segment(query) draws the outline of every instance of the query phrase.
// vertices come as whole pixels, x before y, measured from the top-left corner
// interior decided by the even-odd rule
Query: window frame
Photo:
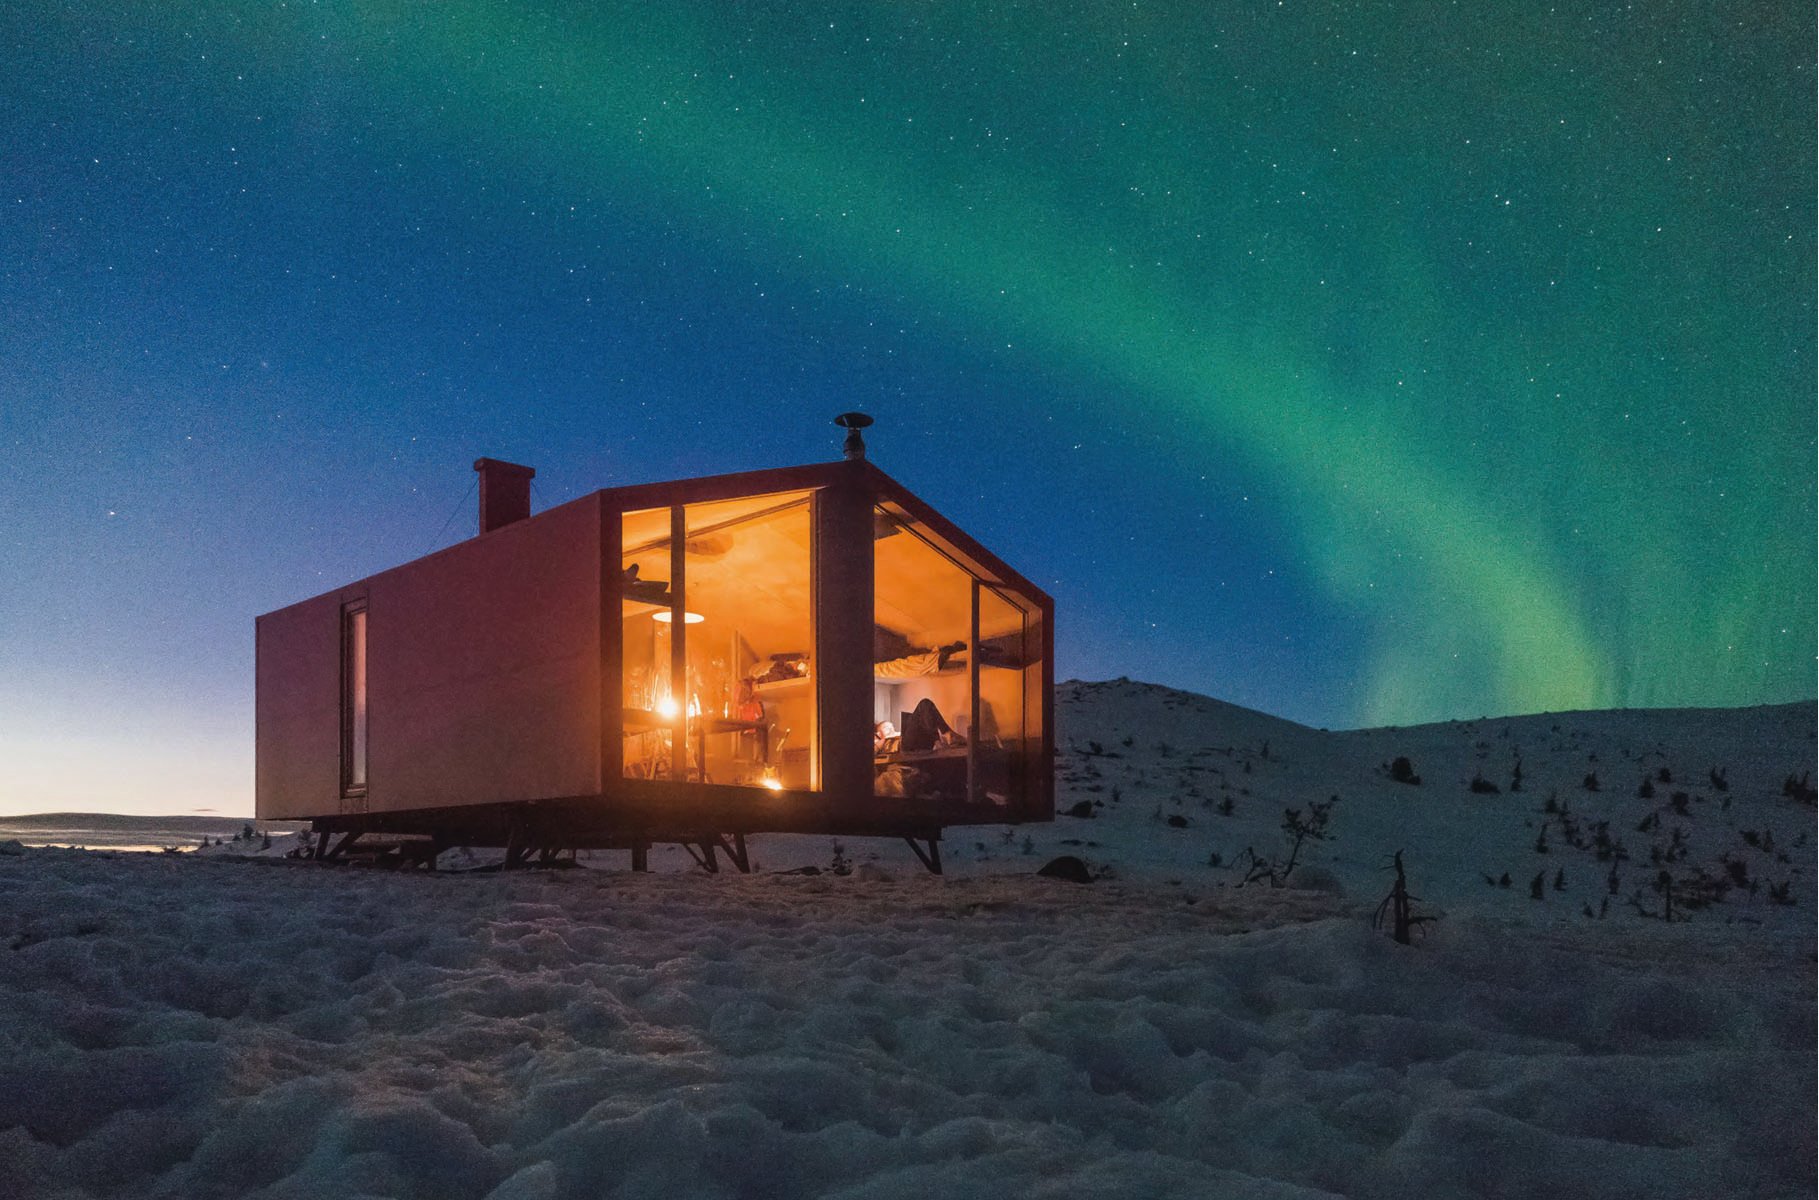
[[[338,702],[340,734],[339,776],[340,794],[343,799],[365,799],[370,787],[371,746],[370,655],[371,644],[369,607],[367,597],[344,602],[339,613],[339,689]],[[356,699],[356,682],[360,693]]]
[[[1019,617],[1020,659],[1017,707],[1019,752],[1008,758],[1011,794],[1009,808],[1018,814],[1038,808],[1044,799],[1035,780],[1046,762],[1046,709],[1031,704],[1031,688],[1048,688],[1049,668],[1045,643],[1031,646],[1032,626],[1044,620],[1047,609],[1041,596],[1012,572],[993,570],[987,558],[973,556],[953,535],[958,531],[938,528],[936,523],[890,494],[879,494],[873,497],[873,513],[892,523],[897,533],[910,536],[952,567],[967,581],[969,596],[965,642],[967,653],[967,729],[964,792],[959,804],[976,808],[984,803],[984,775],[980,761],[980,733],[984,703],[980,651],[983,603],[987,593]],[[879,594],[874,579],[874,621]]]
[[[689,602],[688,509],[734,501],[802,494],[781,507],[803,507],[809,525],[807,638],[812,669],[810,704],[815,707],[814,730],[808,761],[809,787],[786,789],[794,795],[823,795],[826,734],[821,722],[821,614],[817,581],[822,567],[820,525],[825,483],[809,480],[790,487],[754,487],[729,491],[723,488],[666,490],[649,494],[638,506],[619,502],[603,506],[602,575],[602,630],[611,647],[603,657],[603,673],[611,690],[602,711],[618,715],[615,733],[602,735],[602,780],[634,790],[678,785],[731,792],[752,791],[752,785],[689,780],[687,684],[682,686],[677,715],[669,729],[671,762],[669,779],[651,780],[628,774],[623,747],[625,732],[625,648],[622,611],[624,597],[623,568],[628,553],[623,526],[628,514],[664,511],[668,512],[668,559],[670,602],[670,680],[688,679],[690,627],[685,618]]]

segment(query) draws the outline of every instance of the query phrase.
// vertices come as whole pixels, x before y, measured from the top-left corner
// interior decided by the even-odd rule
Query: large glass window
[[[1039,606],[1008,588],[981,582],[979,588],[978,682],[981,750],[976,759],[976,780],[982,800],[999,805],[1020,805],[1027,797],[1029,781],[1040,754],[1041,725],[1042,649]]]
[[[894,505],[881,505],[874,512],[874,793],[879,796],[992,805],[1014,811],[1022,802],[1039,745],[1041,652],[1038,608],[973,565],[956,548]]]
[[[624,513],[622,520],[622,574],[623,770],[628,778],[665,779],[676,777],[675,748],[680,742],[673,736],[682,714],[674,684],[674,605],[678,597],[672,590],[672,509],[664,508]]]
[[[624,514],[622,608],[624,712],[624,772],[628,777],[675,779],[799,790],[819,788],[811,566],[812,492],[796,492]]]
[[[342,788],[344,795],[363,795],[367,786],[368,737],[367,670],[367,610],[364,600],[343,607],[341,637],[342,659],[341,682],[341,742]]]

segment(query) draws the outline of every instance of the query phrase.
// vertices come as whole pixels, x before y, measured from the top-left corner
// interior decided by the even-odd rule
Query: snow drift
[[[1782,784],[1812,764],[1812,706],[1713,714],[1585,714],[1328,735],[1179,693],[1120,682],[1062,687],[1063,803],[1093,813],[1038,830],[978,831],[950,848],[947,879],[916,873],[884,843],[841,846],[852,874],[781,875],[776,868],[836,859],[827,839],[760,839],[761,875],[629,874],[608,854],[581,872],[395,875],[219,857],[28,850],[0,858],[0,1177],[19,1196],[1238,1196],[1778,1196],[1809,1192],[1815,1168],[1811,808]],[[1241,850],[1280,857],[1282,809],[1336,796],[1325,838],[1310,841],[1288,887],[1239,886]],[[1414,946],[1399,947],[1367,925],[1395,848],[1437,921]],[[1733,860],[1752,878],[1667,922],[1651,882],[1667,870],[1670,889]],[[1032,869],[1056,852],[1078,853],[1103,877],[1089,886],[1036,878]],[[1423,783],[1396,783],[1383,768],[1406,755]],[[1625,853],[1598,858],[1597,822]],[[1543,899],[1529,895],[1536,862],[1547,863]],[[1518,744],[1524,783],[1506,790]]]

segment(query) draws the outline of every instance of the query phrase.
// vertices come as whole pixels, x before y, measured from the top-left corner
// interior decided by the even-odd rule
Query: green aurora
[[[558,12],[468,1],[444,6],[251,7],[195,18],[300,104],[326,89],[377,126],[409,130],[372,162],[410,148],[402,171],[447,170],[473,188],[498,175],[538,179],[552,196],[601,194],[719,255],[818,289],[857,283],[957,346],[1025,361],[1032,373],[1086,379],[1103,399],[1095,420],[1163,437],[1161,471],[1234,477],[1292,533],[1288,557],[1355,631],[1366,668],[1352,713],[1362,723],[1581,707],[1751,703],[1812,695],[1815,654],[1813,27],[1809,8],[1663,4],[1627,11],[1448,5],[855,5],[821,10],[663,5]],[[157,35],[173,56],[186,53],[168,13]]]
[[[378,76],[437,91],[443,133],[533,147],[531,167],[621,189],[628,173],[694,222],[717,222],[809,279],[853,273],[890,279],[920,309],[1120,383],[1106,407],[1161,405],[1183,423],[1183,462],[1226,444],[1296,518],[1310,567],[1371,628],[1375,659],[1363,719],[1394,722],[1487,702],[1504,711],[1713,702],[1810,693],[1815,655],[1811,304],[1759,325],[1773,259],[1804,300],[1812,297],[1811,139],[1804,163],[1773,132],[1800,130],[1812,83],[1777,30],[1687,29],[1687,10],[1657,11],[1653,36],[1584,37],[1587,20],[1509,13],[1403,15],[1385,7],[1206,23],[1198,6],[1112,10],[1081,26],[1037,6],[984,20],[967,10],[849,8],[805,43],[806,19],[755,20],[737,50],[704,14],[657,28],[621,15],[567,25],[470,4],[404,55],[385,51],[393,20],[367,27]],[[1752,131],[1733,113],[1666,94],[1674,80],[1699,76],[1781,111]],[[1259,68],[1259,84],[1231,87],[1219,67],[1229,57]]]

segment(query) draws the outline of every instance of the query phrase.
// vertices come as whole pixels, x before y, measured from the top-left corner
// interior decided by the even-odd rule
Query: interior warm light
[[[780,791],[784,790],[783,785],[780,780],[774,777],[767,777],[762,780],[763,786],[772,791]]]
[[[680,708],[676,700],[670,696],[665,696],[656,701],[655,708],[657,714],[667,720],[673,720],[680,712]]]
[[[673,611],[669,609],[658,609],[651,614],[653,620],[662,623],[671,623],[673,619]],[[684,624],[691,625],[701,623],[706,619],[703,615],[690,611],[684,611]]]

